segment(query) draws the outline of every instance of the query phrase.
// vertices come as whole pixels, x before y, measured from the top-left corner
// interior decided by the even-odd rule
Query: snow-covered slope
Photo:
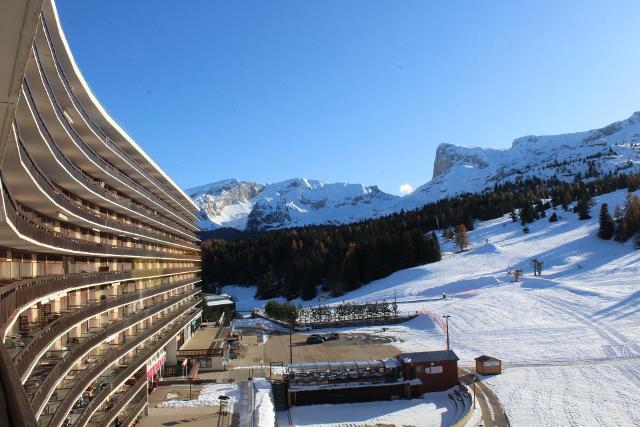
[[[549,178],[554,176],[563,181],[572,181],[578,173],[584,179],[594,178],[608,172],[619,173],[639,172],[640,168],[640,111],[625,120],[614,123],[602,128],[583,132],[548,136],[526,136],[514,140],[510,149],[499,149],[457,146],[449,144],[440,144],[437,149],[432,180],[417,189],[401,201],[399,205],[409,208],[417,207],[433,201],[463,193],[477,193],[501,183],[529,177]]]
[[[377,187],[358,184],[340,183],[325,184],[322,181],[296,178],[277,183],[262,185],[252,182],[228,180],[186,190],[201,208],[202,219],[200,225],[202,229],[210,229],[221,226],[252,230],[265,230],[315,224],[328,224],[347,223],[391,213],[399,197],[382,192]]]
[[[462,368],[473,369],[475,356],[487,354],[503,359],[503,374],[482,380],[498,395],[512,426],[640,426],[640,281],[640,250],[634,249],[633,240],[623,244],[597,238],[597,214],[601,203],[623,206],[627,191],[618,191],[595,199],[592,220],[579,221],[575,213],[558,210],[559,221],[552,223],[543,218],[530,224],[528,234],[523,233],[519,223],[513,223],[508,216],[478,224],[470,234],[472,249],[463,253],[453,253],[453,244],[442,241],[443,261],[400,271],[335,299],[327,299],[323,303],[390,300],[397,296],[401,309],[426,314],[405,324],[389,326],[385,333],[378,327],[358,329],[396,338],[395,345],[404,351],[438,350],[445,346],[444,333],[429,318],[449,314],[451,347],[459,355]],[[224,292],[238,295],[238,307],[262,306],[264,302],[253,299],[254,288],[225,287]],[[541,277],[532,276],[531,261],[534,257],[542,260],[545,266]],[[522,268],[526,274],[517,284],[507,272]],[[295,301],[303,305],[317,305],[319,301]],[[441,296],[444,292],[449,296],[445,301]]]

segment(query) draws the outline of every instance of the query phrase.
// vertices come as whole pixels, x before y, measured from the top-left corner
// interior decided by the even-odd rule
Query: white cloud
[[[399,193],[402,195],[406,195],[412,193],[414,190],[413,186],[411,184],[407,183],[400,185],[399,189]]]

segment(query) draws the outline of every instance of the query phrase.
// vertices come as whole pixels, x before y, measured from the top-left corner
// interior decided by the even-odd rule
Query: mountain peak
[[[335,224],[352,222],[395,212],[394,205],[398,197],[381,191],[377,186],[368,186],[346,182],[326,183],[320,180],[305,178],[294,178],[274,183],[260,184],[232,179],[224,180],[190,189],[189,193],[201,208],[202,219],[199,225],[205,230],[223,226],[241,229],[261,230],[319,224]]]

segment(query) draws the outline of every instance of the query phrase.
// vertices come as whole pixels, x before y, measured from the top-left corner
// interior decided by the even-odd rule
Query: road
[[[460,380],[472,390],[474,390],[474,381],[475,387],[476,398],[482,412],[483,425],[486,427],[509,427],[509,421],[498,399],[492,391],[477,377],[471,372],[464,369],[460,369],[461,373]]]

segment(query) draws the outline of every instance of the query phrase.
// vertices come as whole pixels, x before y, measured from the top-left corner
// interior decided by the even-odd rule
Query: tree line
[[[313,226],[271,231],[257,237],[230,240],[210,239],[202,243],[202,271],[204,286],[210,289],[231,284],[257,286],[256,297],[266,299],[281,296],[291,299],[298,297],[307,300],[316,297],[317,287],[336,296],[355,289],[368,282],[382,278],[398,270],[438,261],[441,256],[436,230],[444,230],[443,235],[455,236],[454,229],[461,235],[463,230],[473,230],[475,220],[484,221],[511,214],[514,221],[520,221],[527,232],[526,224],[546,216],[545,210],[552,206],[568,210],[571,203],[581,219],[590,217],[590,197],[626,188],[631,192],[640,187],[640,175],[614,175],[610,173],[585,183],[579,177],[569,183],[553,178],[542,180],[538,178],[519,179],[495,186],[490,190],[477,194],[468,194],[435,202],[413,211],[404,211],[383,217],[340,226]],[[617,219],[621,237],[626,239],[639,232],[636,207],[626,208]],[[457,243],[462,251],[469,242],[462,236]],[[554,212],[548,220],[558,219]]]

